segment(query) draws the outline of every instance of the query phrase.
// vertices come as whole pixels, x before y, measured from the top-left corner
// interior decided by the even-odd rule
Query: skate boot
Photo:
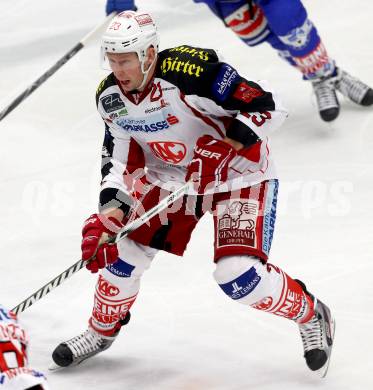
[[[50,366],[51,371],[62,367],[75,366],[87,359],[95,355],[108,349],[113,343],[120,331],[121,326],[128,324],[130,317],[129,311],[127,315],[119,324],[118,328],[113,336],[103,336],[89,327],[86,331],[79,335],[74,337],[73,338],[58,345],[52,354],[52,358],[56,366]]]
[[[334,120],[338,117],[339,113],[340,107],[336,94],[334,82],[332,77],[318,79],[312,82],[312,84],[316,98],[319,113],[321,117],[324,121],[329,122]]]
[[[311,320],[304,324],[298,324],[303,344],[304,351],[304,355],[308,367],[313,371],[317,371],[321,377],[325,377],[328,369],[333,342],[335,329],[335,322],[331,315],[330,310],[325,304],[320,301],[315,299],[315,313]]]
[[[367,85],[358,79],[352,76],[343,70],[339,68],[337,70],[337,76],[335,82],[335,86],[338,91],[346,97],[355,103],[364,106],[368,106],[373,105],[373,90]]]

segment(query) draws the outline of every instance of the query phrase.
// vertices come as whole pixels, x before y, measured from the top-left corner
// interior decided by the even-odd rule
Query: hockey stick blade
[[[189,183],[186,183],[177,190],[173,192],[161,201],[155,206],[126,226],[116,235],[110,238],[107,242],[116,243],[141,226],[153,217],[165,209],[171,204],[186,194],[189,188]],[[85,266],[86,261],[80,260],[74,264],[53,279],[12,309],[15,314],[18,314],[22,312],[44,297]]]

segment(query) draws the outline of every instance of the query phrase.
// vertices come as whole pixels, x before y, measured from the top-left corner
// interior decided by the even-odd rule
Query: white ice
[[[330,126],[319,120],[311,95],[311,87],[266,45],[248,49],[201,5],[194,5],[191,0],[137,0],[138,7],[154,12],[162,35],[162,48],[184,43],[216,48],[242,73],[253,79],[267,79],[282,96],[291,116],[274,136],[272,146],[281,180],[277,225],[270,260],[307,284],[308,288],[331,307],[337,322],[335,346],[328,376],[322,380],[311,374],[305,365],[297,327],[291,322],[232,303],[212,280],[212,221],[208,216],[199,224],[183,259],[161,253],[144,277],[139,298],[132,310],[133,318],[110,350],[73,369],[52,373],[47,372],[53,350],[57,344],[85,329],[90,312],[96,277],[83,270],[19,316],[31,336],[31,365],[47,374],[53,390],[79,389],[112,390],[238,390],[249,389],[272,390],[368,390],[373,388],[373,313],[373,109],[362,108],[343,100],[340,118]],[[11,308],[80,258],[80,231],[83,220],[96,210],[103,125],[95,110],[94,91],[105,73],[99,66],[99,42],[98,37],[69,62],[0,123],[0,302]],[[0,0],[0,110],[104,19],[104,0],[77,1],[37,0]],[[316,23],[330,54],[347,70],[373,85],[373,3],[367,0],[356,2],[348,0],[305,0],[311,19]]]

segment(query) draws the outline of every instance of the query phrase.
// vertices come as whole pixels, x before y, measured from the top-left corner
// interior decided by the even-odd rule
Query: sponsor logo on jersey
[[[216,97],[218,101],[224,101],[227,97],[230,91],[233,81],[239,76],[235,69],[230,66],[226,64],[223,64],[215,81],[213,87],[214,96]]]
[[[99,279],[97,285],[98,292],[102,295],[106,297],[113,297],[118,295],[120,291],[118,287],[117,287],[112,284],[101,275],[99,275]]]
[[[179,46],[169,50],[169,52],[174,52],[185,53],[192,57],[198,56],[202,61],[208,61],[209,59],[209,54],[208,52],[203,50],[185,46]]]
[[[167,122],[171,125],[175,125],[175,124],[179,123],[179,120],[175,115],[169,114],[168,115],[166,118]]]
[[[112,121],[113,120],[119,117],[128,115],[128,112],[127,108],[123,108],[123,109],[117,112],[114,112],[109,115],[109,117]]]
[[[224,246],[237,246],[235,245],[246,246],[256,248],[256,243],[257,239],[256,234],[256,229],[257,219],[259,212],[259,202],[252,199],[241,199],[237,200],[233,199],[227,204],[219,204],[217,210],[218,214],[217,245],[218,248]]]
[[[244,83],[240,83],[235,92],[233,95],[236,98],[246,103],[250,103],[254,98],[259,97],[264,95],[264,92],[261,90],[248,85],[247,83],[243,82]]]
[[[205,71],[203,67],[194,63],[190,61],[183,61],[179,60],[179,57],[167,57],[162,61],[161,68],[162,74],[164,75],[170,72],[174,72],[187,74],[194,77],[200,77],[202,72]]]
[[[154,155],[158,158],[168,163],[176,164],[182,161],[186,155],[186,147],[183,143],[179,142],[161,141],[156,142],[147,142]]]
[[[120,118],[115,121],[116,124],[120,126],[123,130],[132,132],[143,132],[147,133],[150,132],[155,132],[167,129],[171,126],[179,123],[179,119],[174,115],[169,112],[166,118],[163,113],[159,113],[154,115],[154,117],[148,117],[145,119],[138,119],[136,120],[132,119]]]
[[[255,267],[251,267],[249,270],[234,280],[228,283],[218,285],[222,288],[222,289],[231,299],[236,300],[240,299],[248,295],[254,290],[261,280],[261,276],[257,274]]]
[[[141,121],[123,120],[118,120],[116,123],[120,126],[121,126],[123,130],[127,131],[142,132],[155,132],[163,130],[169,128],[170,126],[166,120],[163,120],[155,122],[150,122],[143,120],[142,122],[144,123],[138,123]]]
[[[112,93],[112,94],[102,97],[100,100],[102,104],[103,108],[107,113],[111,113],[115,111],[119,110],[125,107],[124,103],[121,99],[119,93]]]
[[[156,106],[156,107],[149,108],[144,111],[146,115],[147,114],[152,113],[152,112],[160,110],[168,106],[170,106],[170,103],[164,101],[166,100],[162,99],[160,101],[160,106]]]
[[[167,91],[176,89],[176,87],[172,86],[174,87],[162,87],[161,90],[163,91]]]

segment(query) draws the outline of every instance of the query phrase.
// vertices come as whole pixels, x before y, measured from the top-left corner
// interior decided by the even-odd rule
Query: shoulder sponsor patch
[[[233,96],[239,100],[240,100],[246,103],[250,103],[253,99],[264,95],[264,93],[262,90],[255,88],[251,86],[245,82],[241,82],[238,86]]]
[[[223,64],[221,67],[216,79],[213,85],[213,93],[215,98],[220,102],[225,101],[228,96],[234,82],[238,78],[238,74],[236,70],[227,64]]]
[[[104,110],[106,111],[104,112],[110,113],[121,109],[125,107],[124,103],[120,97],[119,93],[113,93],[100,98],[101,102]]]

